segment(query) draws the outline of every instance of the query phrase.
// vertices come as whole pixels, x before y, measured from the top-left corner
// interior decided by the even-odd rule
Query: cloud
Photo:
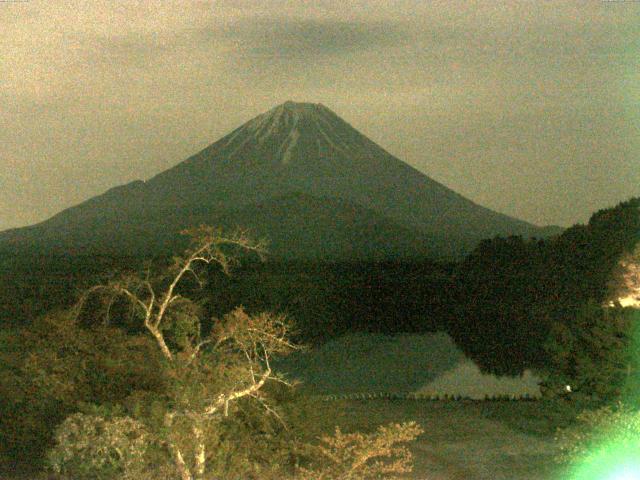
[[[352,55],[403,45],[409,40],[409,36],[402,28],[401,24],[394,22],[370,22],[314,19],[263,19],[245,19],[224,27],[220,30],[211,32],[211,37],[220,36],[236,45],[238,52],[249,60],[257,58],[264,59],[281,59],[312,62],[315,57]]]

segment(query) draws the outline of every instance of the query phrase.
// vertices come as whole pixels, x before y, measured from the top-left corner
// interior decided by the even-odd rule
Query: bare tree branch
[[[267,369],[262,375],[258,381],[253,383],[247,388],[227,394],[221,394],[214,403],[206,408],[203,413],[206,415],[211,415],[217,412],[221,408],[232,401],[233,401],[252,394],[256,392],[262,388],[271,375],[271,370]]]

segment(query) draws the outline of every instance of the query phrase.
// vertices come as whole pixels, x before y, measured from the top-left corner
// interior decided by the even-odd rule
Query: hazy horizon
[[[286,100],[322,103],[398,158],[478,204],[537,225],[585,223],[591,213],[640,194],[639,128],[640,124],[640,2],[487,2],[376,0],[353,2],[320,1],[311,6],[280,0],[262,2],[259,7],[244,1],[126,2],[63,0],[54,3],[33,1],[0,3],[0,54],[5,60],[0,69],[0,230],[36,223],[113,187],[139,179],[145,180],[189,157],[248,120]]]

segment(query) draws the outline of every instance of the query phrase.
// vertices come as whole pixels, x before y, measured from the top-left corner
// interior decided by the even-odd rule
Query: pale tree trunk
[[[196,443],[195,458],[194,457],[195,463],[194,469],[195,473],[195,480],[201,480],[204,476],[206,465],[206,456],[204,434],[202,426],[199,422],[193,428],[194,438]]]
[[[177,467],[181,480],[195,480],[185,462],[182,454],[179,448],[175,444],[171,443],[170,446],[174,459],[174,461]]]
[[[169,349],[160,330],[147,324],[147,328],[156,340],[159,347],[164,357],[171,362],[173,359],[173,355]]]
[[[174,460],[175,465],[180,475],[181,480],[195,480],[189,468],[184,459],[184,457],[178,446],[173,442],[169,439],[168,444],[169,449]],[[170,431],[173,425],[173,421],[174,413],[166,413],[164,419],[164,424],[166,428]]]

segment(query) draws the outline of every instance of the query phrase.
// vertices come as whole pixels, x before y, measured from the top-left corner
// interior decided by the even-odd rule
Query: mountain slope
[[[318,196],[345,198],[377,211],[399,222],[427,232],[479,239],[501,234],[537,235],[539,230],[535,226],[479,206],[397,159],[363,135],[322,105],[287,102],[257,117],[196,155],[150,180],[147,185],[159,201],[192,203],[209,191],[209,198],[226,204],[249,202],[289,191],[299,191]],[[178,184],[186,186],[182,194],[166,196]],[[235,189],[239,185],[245,186],[243,190]]]
[[[258,236],[268,238],[270,255],[290,259],[318,259],[336,261],[406,259],[442,256],[445,251],[447,256],[453,256],[457,253],[449,250],[449,246],[444,238],[431,237],[396,223],[364,207],[339,199],[313,197],[304,194],[294,193],[260,203],[250,205],[225,213],[217,223],[229,228],[240,227],[248,228]]]
[[[0,246],[84,250],[112,248],[118,251],[149,250],[169,243],[186,223],[239,223],[255,227],[263,236],[280,238],[278,245],[287,239],[316,238],[314,248],[322,248],[322,237],[339,238],[347,256],[359,244],[375,257],[415,249],[414,254],[452,255],[469,250],[481,239],[498,235],[544,236],[548,232],[528,223],[491,211],[468,200],[397,159],[363,135],[322,105],[287,102],[253,119],[187,160],[145,182],[138,181],[116,188],[60,213],[39,225],[0,233]],[[329,257],[339,253],[325,240],[326,251],[319,256]],[[358,218],[346,223],[350,211],[357,211]],[[295,251],[299,246],[289,245],[281,250]],[[285,234],[287,230],[301,232],[298,236]],[[324,222],[316,221],[323,213]]]

